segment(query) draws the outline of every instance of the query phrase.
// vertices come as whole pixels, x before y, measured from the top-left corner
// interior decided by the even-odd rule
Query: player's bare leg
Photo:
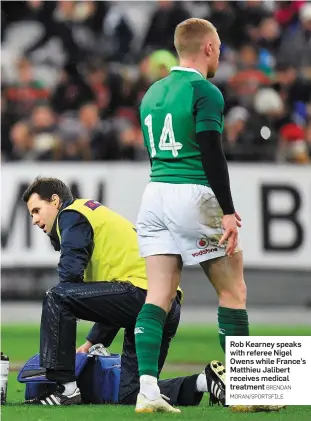
[[[175,297],[177,288],[180,282],[182,263],[179,255],[157,255],[146,257],[146,264],[148,284],[148,291],[145,304],[138,316],[135,331],[135,338],[140,378],[140,392],[137,397],[136,412],[180,412],[180,410],[174,408],[161,396],[157,381],[158,371],[158,362],[164,326],[168,312],[170,308],[172,299]]]
[[[246,287],[243,274],[243,255],[242,250],[238,252],[234,253],[232,257],[225,256],[203,262],[201,265],[205,273],[214,287],[219,297],[219,304],[222,306],[226,306],[237,309],[246,309]]]
[[[146,299],[146,303],[152,304],[161,307],[167,314],[171,306],[171,302],[176,295],[176,290],[179,285],[181,276],[182,264],[180,255],[156,255],[146,257],[146,267],[148,283],[148,290]]]
[[[215,288],[219,298],[219,310],[218,314],[220,343],[225,351],[225,335],[249,336],[248,325],[248,319],[246,309],[246,287],[243,275],[243,260],[242,251],[234,253],[231,258],[226,256],[201,263],[202,268]],[[265,412],[277,411],[285,407],[283,406],[256,405],[242,406],[231,406],[231,409],[235,412],[250,412],[267,411]]]
[[[241,251],[235,253],[230,257],[226,256],[203,262],[201,266],[218,294],[219,300],[218,319],[220,344],[225,352],[225,336],[249,336],[248,321],[248,317],[246,309],[246,287],[243,275],[243,256]]]

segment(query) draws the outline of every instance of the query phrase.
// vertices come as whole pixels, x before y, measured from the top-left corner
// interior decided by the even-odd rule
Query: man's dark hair
[[[61,202],[67,201],[69,200],[73,200],[73,196],[71,191],[67,185],[60,180],[56,178],[52,178],[38,177],[34,181],[26,190],[23,194],[22,198],[24,202],[28,202],[31,195],[37,193],[40,197],[42,199],[49,202],[52,200],[52,195],[57,194],[60,198]]]

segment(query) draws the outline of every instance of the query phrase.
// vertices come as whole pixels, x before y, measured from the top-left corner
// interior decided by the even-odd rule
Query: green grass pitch
[[[24,386],[16,381],[17,372],[12,371],[9,376],[8,397],[7,405],[1,408],[3,421],[71,421],[75,420],[92,421],[130,421],[144,418],[148,421],[174,419],[178,420],[231,421],[241,420],[262,421],[311,421],[311,406],[294,406],[288,407],[280,412],[272,413],[253,413],[247,414],[233,413],[227,408],[208,406],[208,394],[199,407],[181,408],[183,413],[174,415],[164,414],[134,414],[134,407],[106,405],[84,405],[73,407],[54,407],[24,406],[22,402],[24,397]],[[218,342],[217,330],[215,326],[200,327],[192,326],[182,326],[179,330],[176,337],[172,343],[166,366],[161,377],[166,378],[196,373],[203,369],[207,361],[211,359],[218,359],[223,360],[223,355]],[[32,325],[12,325],[10,326],[2,326],[2,344],[1,348],[10,358],[10,365],[16,367],[38,351],[39,337],[39,327]],[[283,336],[306,336],[310,334],[310,329],[306,327],[295,326],[291,327],[281,326],[252,326],[251,335]],[[89,325],[81,322],[78,327],[78,337],[77,344],[83,343]],[[114,352],[120,352],[122,340],[122,331],[110,349]],[[306,383],[304,387],[310,387]]]

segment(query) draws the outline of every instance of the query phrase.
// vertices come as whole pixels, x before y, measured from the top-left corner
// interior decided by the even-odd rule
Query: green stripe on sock
[[[135,329],[135,340],[139,371],[139,375],[148,375],[156,377],[158,376],[158,363],[163,333],[163,329],[167,315],[165,311],[161,308],[152,304],[144,304],[137,318]]]
[[[249,332],[248,315],[246,310],[240,309],[233,309],[222,307],[218,307],[218,315],[219,335],[220,345],[225,353],[225,340],[226,336],[249,336]]]

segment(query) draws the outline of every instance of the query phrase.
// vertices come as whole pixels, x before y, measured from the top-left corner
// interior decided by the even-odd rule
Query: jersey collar
[[[73,203],[73,200],[70,200],[63,202],[57,215],[53,224],[50,234],[48,235],[50,239],[51,243],[54,248],[55,251],[60,251],[60,243],[57,232],[57,222],[60,212],[65,208]]]
[[[171,71],[178,71],[193,72],[198,74],[204,78],[204,76],[197,70],[193,68],[189,68],[180,66],[175,66],[171,68]]]

